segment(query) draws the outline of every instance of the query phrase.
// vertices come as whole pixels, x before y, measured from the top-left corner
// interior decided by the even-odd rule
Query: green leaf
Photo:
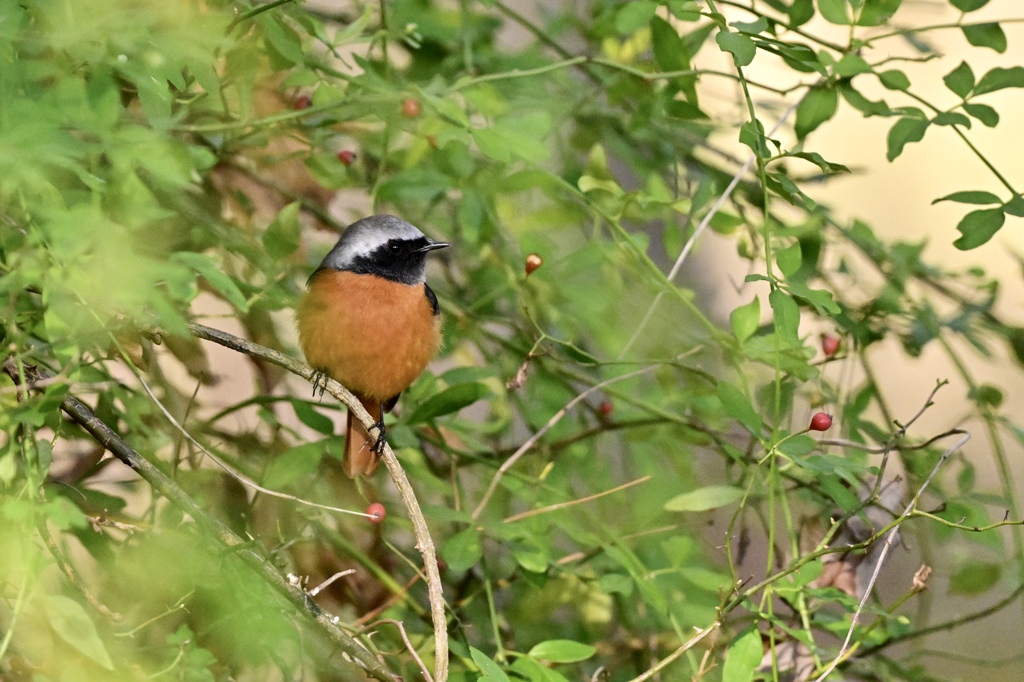
[[[905,146],[910,143],[922,140],[929,125],[927,120],[907,117],[903,117],[898,120],[889,131],[887,138],[887,151],[886,158],[891,162],[901,155]]]
[[[1005,220],[1005,214],[1001,208],[977,210],[967,214],[955,228],[963,235],[954,242],[954,246],[961,250],[969,250],[982,245],[989,241],[1002,226]]]
[[[774,322],[776,330],[785,342],[792,346],[799,346],[799,333],[800,313],[798,305],[793,298],[779,288],[769,293],[769,301],[774,313]]]
[[[668,500],[663,507],[666,511],[687,512],[702,512],[727,506],[732,504],[744,497],[744,491],[740,488],[728,486],[709,486],[681,494]]]
[[[975,86],[975,80],[973,71],[969,65],[963,60],[959,66],[944,77],[943,80],[947,88],[965,100]]]
[[[328,417],[318,412],[308,401],[296,399],[292,399],[290,402],[297,417],[303,424],[322,434],[329,435],[333,435],[334,431],[334,422]]]
[[[264,232],[262,239],[263,245],[267,252],[272,258],[281,259],[293,254],[300,245],[300,228],[298,220],[298,216],[301,203],[297,201],[289,204],[282,209]]]
[[[975,11],[985,6],[990,0],[950,0],[951,5],[962,12],[968,12]]]
[[[241,312],[248,312],[248,302],[234,281],[220,269],[211,256],[201,253],[181,251],[173,254],[170,258],[171,262],[176,262],[191,268],[200,275],[232,305]]]
[[[891,69],[877,74],[880,81],[887,89],[898,91],[905,91],[910,88],[911,82],[904,72],[896,69]]]
[[[1017,217],[1024,217],[1024,197],[1017,195],[1004,204],[1002,208],[1003,208],[1004,213]]]
[[[877,26],[886,23],[898,9],[903,0],[818,0],[818,6],[823,18],[830,23],[841,25]]]
[[[42,597],[42,605],[52,628],[59,637],[79,652],[105,669],[113,671],[113,663],[92,621],[83,607],[76,601],[60,595],[50,595]]]
[[[750,682],[763,656],[763,648],[760,634],[755,626],[750,626],[735,637],[729,646],[722,670],[722,682]]]
[[[974,88],[975,95],[979,95],[988,93],[1007,88],[1019,88],[1024,87],[1024,67],[1018,66],[1007,68],[997,67],[992,69],[983,75]]]
[[[960,203],[982,205],[997,204],[1001,204],[1002,200],[996,195],[990,192],[984,191],[959,191],[937,199],[932,202],[933,205],[943,201],[950,201]]]
[[[972,121],[966,116],[958,112],[943,112],[938,114],[932,119],[932,123],[937,125],[948,126],[960,125],[970,129]]]
[[[406,424],[412,425],[428,421],[440,416],[456,412],[473,403],[483,398],[490,391],[484,384],[476,382],[458,384],[449,387],[439,393],[435,394],[419,405],[407,419],[403,420]]]
[[[830,84],[811,88],[798,105],[796,112],[795,130],[798,138],[802,139],[822,124],[834,116],[838,108],[838,90]]]
[[[658,9],[660,3],[644,0],[625,3],[616,13],[615,20],[615,28],[618,33],[629,35],[647,25]]]
[[[979,24],[962,26],[961,29],[968,42],[972,45],[980,47],[987,47],[999,53],[1005,52],[1008,44],[1006,36],[1003,30],[999,24],[994,22]]]
[[[1002,575],[1002,566],[996,563],[968,560],[954,573],[950,580],[949,591],[954,594],[969,595],[976,595],[984,593],[996,585]]]
[[[686,70],[690,68],[689,60],[682,40],[676,29],[663,19],[656,16],[650,20],[652,46],[656,62],[659,69],[666,72]]]
[[[471,657],[482,673],[480,678],[478,678],[478,682],[509,682],[508,676],[492,659],[482,652],[474,647],[470,647]]]
[[[762,422],[760,417],[747,396],[733,385],[725,381],[719,381],[717,388],[717,394],[722,404],[726,415],[736,420],[755,436],[760,436],[762,429]]]
[[[756,47],[754,41],[748,36],[737,33],[720,30],[716,36],[716,42],[723,51],[732,54],[737,66],[742,67],[749,65],[752,62],[756,52]]]
[[[482,547],[479,534],[475,527],[471,526],[450,537],[442,544],[440,552],[450,570],[456,573],[463,573],[478,563],[482,557]]]
[[[988,105],[975,103],[964,103],[962,107],[966,113],[982,122],[986,126],[992,128],[996,127],[1000,120],[998,112],[992,107]]]
[[[760,302],[759,298],[755,296],[750,303],[740,306],[733,310],[729,317],[734,335],[739,343],[741,344],[753,335],[756,331],[760,323]]]
[[[834,69],[835,74],[844,78],[849,78],[864,73],[872,72],[872,67],[864,58],[857,54],[853,53],[847,53],[835,64]]]
[[[300,445],[275,455],[263,473],[262,486],[272,489],[282,489],[300,480],[311,479],[318,472],[329,441],[317,441]]]
[[[593,656],[597,650],[593,646],[566,639],[550,640],[539,643],[530,649],[527,656],[555,663],[571,663],[586,660]]]
[[[795,274],[800,268],[802,260],[801,247],[798,241],[786,248],[775,251],[776,262],[783,275],[788,278]]]

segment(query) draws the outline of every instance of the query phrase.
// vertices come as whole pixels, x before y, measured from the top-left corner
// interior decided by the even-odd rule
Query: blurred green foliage
[[[976,422],[1004,484],[993,492],[976,483],[974,461],[954,452],[924,499],[932,517],[907,525],[920,555],[968,605],[958,620],[935,623],[924,606],[909,616],[904,600],[933,600],[902,576],[870,604],[855,631],[856,654],[842,665],[864,679],[931,679],[886,647],[944,628],[966,629],[997,593],[999,609],[1019,603],[1024,550],[1019,527],[967,532],[1022,517],[1008,465],[1024,431],[1001,407],[1009,388],[976,382],[965,359],[996,355],[1024,360],[1024,332],[999,316],[1000,286],[982,270],[948,271],[922,259],[924,244],[883,240],[862,220],[839,220],[813,196],[816,184],[849,169],[813,150],[814,135],[843,108],[893,120],[887,140],[868,140],[893,158],[942,127],[969,141],[973,124],[995,127],[1002,118],[983,96],[1024,85],[1024,67],[997,67],[977,77],[966,60],[942,79],[955,100],[931,104],[915,91],[915,71],[892,68],[886,47],[898,40],[930,60],[929,25],[901,28],[901,0],[803,0],[622,2],[607,0],[537,6],[491,1],[340,3],[333,9],[290,2],[0,0],[0,295],[7,378],[0,388],[0,677],[13,680],[206,679],[350,679],[359,674],[333,644],[225,547],[144,484],[60,412],[61,400],[73,394],[274,566],[313,587],[343,569],[357,568],[315,598],[394,672],[411,680],[419,669],[389,618],[400,622],[429,668],[433,635],[409,525],[385,477],[354,483],[339,476],[339,406],[307,398],[310,387],[265,363],[197,342],[185,323],[193,318],[297,355],[290,310],[306,279],[344,224],[369,212],[394,212],[455,245],[429,274],[446,319],[444,357],[406,393],[389,438],[413,480],[444,563],[454,680],[633,679],[701,632],[711,634],[660,672],[661,679],[766,680],[826,668],[846,632],[861,591],[826,576],[822,555],[871,566],[867,544],[849,555],[811,551],[827,537],[862,543],[887,523],[869,515],[883,462],[903,476],[910,497],[940,462],[946,440],[884,458],[854,446],[823,445],[805,427],[819,408],[836,414],[829,436],[871,446],[894,444],[920,405],[891,404],[874,358],[896,341],[909,363],[927,350],[951,357],[967,390],[941,393]],[[978,248],[1024,209],[1015,186],[972,145],[1002,193],[969,187],[939,199],[976,206],[958,226],[960,249]],[[382,526],[249,491],[214,465],[166,419],[164,409],[206,448],[266,487],[356,512],[381,499],[390,513]],[[749,266],[740,304],[729,313],[714,302],[735,284],[717,263],[689,254],[678,278],[670,266],[690,250],[688,240],[728,242]],[[960,27],[969,45],[1002,53],[1007,39],[999,25],[963,15]],[[794,80],[792,88],[747,80],[744,68],[771,59]],[[25,365],[42,367],[55,378],[21,394]],[[503,476],[498,469],[534,432],[551,427]],[[975,12],[986,0],[950,0],[957,12]],[[923,400],[937,377],[917,364]],[[936,434],[910,430],[905,441],[920,444]],[[523,269],[529,253],[544,261],[532,274]],[[740,95],[722,103],[723,84]]]

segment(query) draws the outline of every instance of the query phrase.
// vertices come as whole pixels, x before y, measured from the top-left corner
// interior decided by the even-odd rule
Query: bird
[[[372,215],[350,224],[311,276],[295,310],[300,344],[308,362],[314,370],[314,397],[318,386],[322,397],[326,376],[339,381],[357,397],[374,420],[374,437],[349,410],[343,470],[352,478],[374,473],[385,443],[384,413],[392,410],[402,392],[414,382],[441,348],[441,322],[438,300],[425,278],[427,254],[452,245],[426,237],[417,227],[393,215]]]

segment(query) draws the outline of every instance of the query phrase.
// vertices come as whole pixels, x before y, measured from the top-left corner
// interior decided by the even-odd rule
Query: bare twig
[[[717,631],[721,626],[721,619],[716,621],[696,634],[670,654],[639,676],[632,679],[628,682],[643,682],[650,679],[658,674],[666,667],[684,654],[712,633]]]
[[[413,526],[417,547],[423,559],[435,639],[435,666],[434,677],[437,682],[446,682],[448,675],[448,640],[444,598],[433,540],[413,490],[389,444],[386,443],[381,457],[398,490]],[[312,382],[316,373],[311,367],[277,351],[219,330],[195,323],[188,323],[193,334],[199,338],[211,341],[245,354],[265,360]],[[371,429],[375,422],[357,398],[339,382],[329,378],[322,384],[328,393],[346,405],[351,412],[367,429]]]
[[[909,518],[914,512],[921,497],[947,458],[970,440],[970,433],[963,430],[952,430],[963,437],[942,454],[929,475],[919,488],[910,502],[896,521],[896,525],[887,533],[885,543],[864,593],[852,617],[851,624],[843,643],[838,653],[829,665],[814,682],[822,682],[827,676],[833,672],[846,655],[861,614],[872,593],[875,584],[884,564],[885,558],[893,544],[901,522]]]
[[[504,523],[511,523],[526,518],[559,510],[594,500],[607,495],[615,493],[633,486],[649,481],[652,477],[647,475],[614,488],[581,498],[554,504],[540,508],[528,510],[504,519]]]
[[[644,374],[654,370],[659,366],[646,367],[603,381],[582,391],[551,417],[547,423],[521,445],[501,466],[495,474],[479,503],[470,516],[474,521],[480,516],[496,489],[501,479],[518,461],[525,454],[576,405],[591,394],[613,383]]]
[[[401,637],[407,649],[417,664],[426,681],[427,682],[433,682],[433,678],[420,657],[411,643],[406,632],[403,624],[399,621],[391,619],[382,619],[366,626],[364,630],[379,624],[392,624],[398,629]]]

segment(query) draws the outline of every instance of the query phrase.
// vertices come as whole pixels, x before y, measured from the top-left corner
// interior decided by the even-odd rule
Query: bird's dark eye
[[[389,251],[394,254],[399,254],[401,250],[401,246],[398,242],[393,242],[388,245]]]

